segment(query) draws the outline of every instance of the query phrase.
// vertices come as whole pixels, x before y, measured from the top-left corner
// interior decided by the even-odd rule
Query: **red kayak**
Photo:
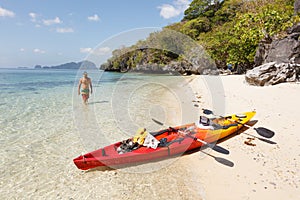
[[[166,159],[175,156],[179,156],[186,152],[193,150],[198,149],[202,146],[208,145],[209,146],[221,139],[226,137],[234,133],[243,127],[255,114],[255,111],[243,113],[242,115],[232,115],[225,117],[216,118],[211,120],[215,127],[211,128],[201,127],[195,126],[195,123],[188,124],[155,132],[150,134],[161,143],[155,148],[150,148],[145,146],[141,146],[128,152],[121,152],[119,151],[124,142],[118,142],[78,157],[73,160],[75,165],[82,170],[86,170],[101,166],[116,167],[120,167],[139,163],[143,163],[161,159]]]

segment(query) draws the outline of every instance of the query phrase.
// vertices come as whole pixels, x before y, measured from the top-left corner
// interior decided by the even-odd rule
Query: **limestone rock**
[[[260,66],[248,71],[246,74],[245,78],[248,83],[252,85],[262,86],[269,85],[274,85],[279,83],[300,81],[300,65],[298,64],[282,63],[271,62]]]
[[[300,24],[296,24],[288,30],[287,35],[287,36],[281,39],[271,38],[268,36],[263,40],[259,43],[258,48],[256,52],[255,59],[255,66],[258,66],[267,63],[271,62],[284,63],[296,63],[300,64],[300,42],[298,39],[300,35]]]

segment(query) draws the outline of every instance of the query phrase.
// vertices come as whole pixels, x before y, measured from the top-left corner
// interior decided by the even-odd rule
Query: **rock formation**
[[[268,37],[263,40],[259,45],[255,58],[255,66],[258,66],[267,63],[271,62],[284,63],[295,63],[300,64],[300,41],[298,41],[298,39],[300,35],[300,24],[297,24],[289,30],[287,36],[281,39],[276,39],[272,40],[272,39]]]
[[[270,85],[274,85],[279,83],[288,82],[293,82],[300,81],[300,64],[282,63],[271,62],[262,65],[251,70],[247,72],[245,77],[247,82],[252,85],[263,86]]]
[[[299,39],[300,33],[300,22],[289,29],[287,33],[286,37],[280,39],[272,38],[266,35],[265,39],[261,41],[258,47],[255,58],[255,69],[249,70],[246,74],[246,80],[249,84],[261,86],[268,85],[272,85],[284,82],[291,82],[300,81],[300,43]],[[295,0],[294,9],[295,15],[300,12],[300,0]]]

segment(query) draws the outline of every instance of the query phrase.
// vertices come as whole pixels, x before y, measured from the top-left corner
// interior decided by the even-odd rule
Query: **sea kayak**
[[[230,135],[235,133],[255,115],[255,111],[238,114],[235,114],[222,117],[217,117],[210,120],[213,126],[205,127],[198,126],[194,123],[173,127],[155,132],[150,133],[160,144],[155,148],[151,148],[143,146],[125,153],[120,153],[117,149],[122,145],[122,141],[110,145],[80,156],[79,156],[73,160],[75,165],[82,170],[86,170],[102,166],[106,166],[114,168],[148,162],[182,155],[184,153],[198,149],[208,144],[212,144]]]

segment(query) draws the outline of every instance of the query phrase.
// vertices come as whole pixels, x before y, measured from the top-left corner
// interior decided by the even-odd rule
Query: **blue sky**
[[[84,0],[26,0],[22,1],[18,0],[0,0],[0,24],[1,28],[0,39],[0,67],[32,67],[37,64],[50,66],[73,61],[77,62],[82,60],[92,53],[95,48],[98,47],[98,55],[104,55],[109,56],[113,46],[102,46],[110,40],[115,40],[115,47],[128,46],[136,40],[141,39],[154,29],[146,27],[154,27],[159,28],[175,22],[179,22],[182,19],[184,11],[192,0]],[[137,29],[146,30],[141,34],[136,35],[135,31],[130,32]],[[126,36],[115,39],[116,36],[122,36],[125,31]],[[129,40],[127,35],[132,35]]]

